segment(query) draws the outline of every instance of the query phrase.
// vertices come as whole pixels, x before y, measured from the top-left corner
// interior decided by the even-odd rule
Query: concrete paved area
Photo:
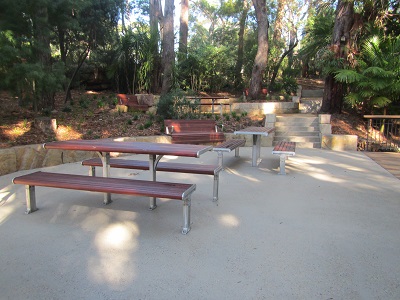
[[[192,229],[187,236],[180,233],[182,222],[182,202],[170,200],[159,200],[156,211],[148,211],[148,198],[113,195],[114,202],[106,206],[102,204],[103,196],[97,193],[37,187],[38,212],[25,216],[25,187],[11,184],[12,177],[32,171],[24,171],[0,177],[0,299],[400,299],[400,181],[361,152],[335,152],[317,149],[297,149],[296,155],[287,162],[287,176],[277,175],[279,158],[271,154],[272,148],[262,148],[262,161],[258,168],[251,167],[251,148],[241,148],[241,158],[235,158],[233,154],[225,155],[226,168],[220,175],[220,199],[218,203],[212,203],[212,176],[158,173],[158,180],[195,182],[197,187],[192,200]],[[77,163],[43,169],[48,171],[87,174],[87,169]],[[113,176],[142,179],[149,179],[149,172],[112,169]],[[216,163],[216,153],[211,152],[198,159],[179,159],[185,161],[204,163]],[[175,160],[172,156],[163,160]],[[139,155],[134,158],[148,159]]]

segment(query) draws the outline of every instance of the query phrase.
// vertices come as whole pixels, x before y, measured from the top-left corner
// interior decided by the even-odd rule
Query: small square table
[[[253,127],[248,127],[234,132],[235,135],[243,134],[244,135],[252,135],[253,139],[252,150],[252,166],[255,167],[258,165],[260,156],[261,141],[261,137],[263,136],[267,136],[276,129],[272,127],[261,127],[251,126]]]

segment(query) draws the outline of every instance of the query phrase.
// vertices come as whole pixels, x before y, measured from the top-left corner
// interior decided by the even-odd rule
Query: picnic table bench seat
[[[221,142],[225,140],[225,136],[223,132],[218,131],[218,126],[214,120],[178,120],[166,119],[165,121],[164,119],[165,133],[171,137],[171,142],[177,144],[191,144],[212,143],[216,143]]]
[[[156,167],[156,171],[173,172],[196,174],[210,175],[214,176],[213,187],[213,201],[218,201],[219,179],[219,174],[222,169],[222,166],[203,164],[175,163],[173,162],[158,162]],[[149,170],[149,162],[147,161],[114,158],[110,158],[109,164],[111,168],[133,169],[145,170]],[[100,158],[94,158],[82,161],[82,165],[90,167],[90,175],[95,177],[95,167],[102,167],[102,162]]]
[[[95,192],[122,194],[137,196],[144,196],[179,200],[183,200],[183,213],[184,217],[182,233],[185,234],[189,232],[190,228],[190,217],[191,195],[196,190],[196,185],[179,183],[161,182],[138,180],[118,178],[101,177],[97,177],[59,173],[41,172],[32,173],[13,178],[13,183],[26,185],[26,197],[27,213],[31,213],[37,210],[35,192],[35,187],[38,186],[90,191]]]
[[[272,153],[280,156],[280,170],[279,174],[285,175],[286,174],[285,169],[285,162],[289,155],[290,156],[294,156],[295,154],[295,150],[296,144],[295,142],[283,141],[279,141],[274,147]]]
[[[230,152],[234,150],[235,150],[235,157],[239,157],[239,147],[244,146],[247,140],[243,139],[231,139],[218,144],[214,147],[213,146],[213,151],[218,153],[218,162],[219,166],[223,167],[223,153],[226,152]]]

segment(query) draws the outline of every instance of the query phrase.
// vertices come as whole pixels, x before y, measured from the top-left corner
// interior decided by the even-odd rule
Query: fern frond
[[[385,70],[380,67],[374,66],[370,67],[369,67],[363,71],[363,75],[368,76],[374,76],[384,78],[388,78],[393,76],[393,73],[390,71]]]
[[[344,97],[344,99],[345,101],[352,106],[354,106],[362,103],[364,99],[362,98],[360,94],[355,93],[351,93]]]
[[[335,79],[336,80],[343,83],[353,83],[361,80],[363,76],[355,71],[353,70],[352,70],[343,69],[336,72]]]
[[[380,97],[375,97],[370,100],[370,103],[375,106],[380,107],[384,107],[391,103],[392,101],[386,97],[382,96],[378,96]]]

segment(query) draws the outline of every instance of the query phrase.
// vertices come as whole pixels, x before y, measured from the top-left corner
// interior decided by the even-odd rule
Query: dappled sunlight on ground
[[[17,198],[17,194],[11,189],[12,185],[8,185],[3,188],[2,189],[0,185],[0,225],[6,221],[14,212],[16,210],[15,203]],[[6,176],[4,176],[4,178],[9,178]],[[26,195],[23,193],[21,193],[21,195]],[[8,181],[9,182],[12,180]]]
[[[240,222],[238,218],[235,216],[231,214],[224,214],[219,217],[219,222],[223,225],[229,228],[235,228],[239,226],[240,226]]]
[[[95,282],[106,284],[117,290],[128,282],[132,281],[136,277],[135,270],[127,267],[132,259],[132,251],[138,249],[137,238],[140,232],[137,226],[134,222],[127,221],[107,225],[104,229],[99,229],[94,239],[94,244],[97,249],[97,254],[88,260],[88,269],[89,275]]]
[[[254,182],[261,182],[260,178],[255,178],[254,176],[246,175],[243,173],[231,168],[227,167],[226,166],[224,170],[232,174],[247,180]]]

